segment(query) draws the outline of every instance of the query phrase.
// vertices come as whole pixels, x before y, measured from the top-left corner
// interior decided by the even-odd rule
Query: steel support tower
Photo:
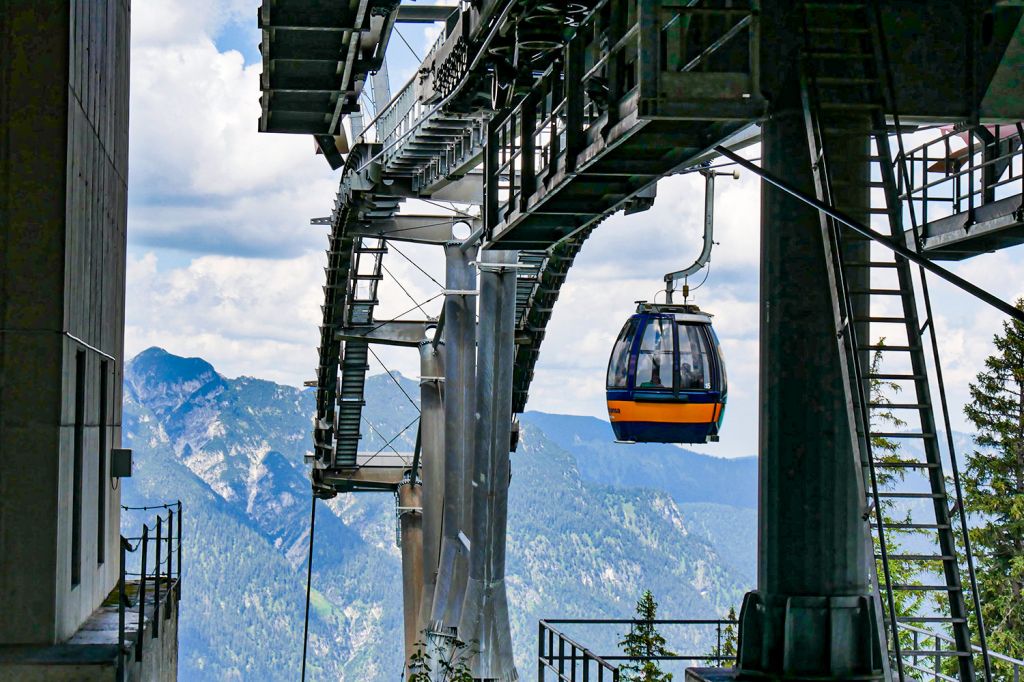
[[[762,176],[760,484],[758,586],[744,601],[738,674],[762,679],[890,679],[907,674],[896,634],[906,619],[888,606],[896,589],[943,591],[948,612],[931,623],[956,637],[956,677],[967,680],[987,662],[969,652],[970,560],[961,570],[962,525],[941,512],[960,497],[958,486],[947,487],[937,447],[927,446],[925,460],[902,467],[923,471],[936,516],[928,524],[941,547],[921,560],[939,563],[939,582],[897,585],[888,579],[886,543],[900,528],[884,519],[881,506],[911,494],[878,489],[878,472],[893,465],[876,457],[869,368],[879,325],[896,324],[907,338],[891,351],[908,353],[912,369],[889,372],[912,382],[920,440],[938,442],[942,388],[924,270],[946,278],[1011,315],[1012,308],[946,273],[934,260],[963,258],[1024,241],[1019,164],[1024,103],[1018,83],[1024,52],[1019,3],[937,0],[930,2],[807,0],[592,0],[576,3],[482,0],[441,8],[379,0],[346,3],[330,13],[311,0],[266,0],[260,12],[264,64],[261,131],[311,134],[341,178],[331,228],[311,475],[316,495],[422,486],[423,540],[420,604],[405,611],[438,647],[468,633],[489,643],[472,664],[478,679],[512,678],[501,589],[508,433],[515,414],[524,410],[534,365],[561,284],[588,235],[611,213],[641,213],[656,200],[656,180],[724,154]],[[360,462],[356,453],[367,342],[420,347],[423,412],[418,449],[409,463],[379,471]],[[361,295],[358,258],[382,257],[392,239],[443,246],[449,267],[444,314],[437,320],[376,321],[374,295]],[[360,110],[360,88],[380,70],[395,22],[437,20],[442,33],[415,77],[372,112]],[[406,214],[400,204],[411,199],[451,200],[479,209],[443,217]],[[899,136],[924,124],[956,124],[922,147],[905,150]],[[735,157],[735,151],[757,141],[763,146],[760,166]],[[938,210],[938,187],[981,188],[954,191],[951,210]],[[882,296],[899,299],[900,315],[875,314]],[[453,241],[452,224],[469,221],[471,236]],[[949,151],[954,135],[968,138],[967,151]],[[882,284],[886,271],[899,275],[893,285]],[[480,266],[479,289],[469,260]]]

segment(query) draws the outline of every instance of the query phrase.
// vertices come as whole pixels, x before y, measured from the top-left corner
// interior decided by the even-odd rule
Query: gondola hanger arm
[[[738,170],[725,172],[708,169],[702,169],[698,171],[705,179],[705,200],[703,248],[697,259],[688,267],[665,275],[667,301],[671,302],[676,280],[684,280],[704,267],[710,262],[711,251],[713,246],[715,177],[719,175],[727,175],[736,179],[740,178]]]

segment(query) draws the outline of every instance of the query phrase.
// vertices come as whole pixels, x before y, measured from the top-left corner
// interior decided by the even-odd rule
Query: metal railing
[[[900,175],[900,199],[911,202],[921,225],[927,225],[930,221],[961,213],[969,214],[967,225],[973,224],[973,213],[982,206],[1024,191],[1024,157],[1021,142],[1024,137],[1024,123],[966,127],[954,126],[936,138],[905,152],[908,181]]]
[[[160,622],[170,618],[172,599],[176,602],[180,601],[181,593],[180,587],[182,560],[182,504],[180,500],[171,504],[144,506],[121,506],[124,511],[166,510],[166,517],[158,512],[154,526],[143,525],[141,535],[133,537],[121,536],[118,590],[118,638],[117,681],[122,682],[126,679],[125,658],[130,649],[126,628],[127,613],[135,608],[138,612],[137,629],[134,635],[134,657],[137,662],[143,659],[147,601],[152,590],[152,625],[150,638],[159,638]],[[128,571],[128,554],[139,553],[138,571]],[[150,554],[154,555],[151,563]]]
[[[949,652],[956,650],[956,643],[953,637],[900,622],[898,626],[899,631],[908,633],[911,641],[912,651],[904,656],[904,667],[913,671],[913,679],[924,681],[929,680],[933,682],[944,681],[956,682],[959,678],[945,672],[944,664],[950,657]],[[999,677],[1014,682],[1020,682],[1024,673],[1024,660],[991,651],[987,652],[994,665],[1004,668],[1009,677]],[[983,653],[982,647],[972,643],[972,652],[979,656]]]
[[[488,226],[495,225],[516,210],[526,212],[529,199],[541,183],[562,171],[568,175],[576,170],[577,158],[589,145],[605,139],[618,123],[638,111],[640,117],[687,117],[690,109],[699,106],[706,117],[709,102],[721,100],[722,116],[732,117],[733,101],[746,103],[757,93],[757,13],[752,3],[741,6],[696,6],[687,0],[637,0],[633,3],[613,3],[603,0],[580,24],[559,57],[535,82],[529,95],[491,123],[486,175],[488,183]],[[725,96],[712,95],[708,84],[713,82]]]
[[[620,674],[618,668],[558,630],[551,627],[550,623],[582,622],[555,620],[551,621],[541,620],[538,627],[538,656],[537,660],[538,682],[545,682],[548,669],[554,673],[556,679],[562,682],[589,682],[593,680],[597,682],[618,682]]]
[[[619,662],[647,660],[713,663],[719,666],[735,663],[735,655],[722,654],[727,627],[738,627],[738,621],[729,619],[664,619],[648,620],[626,619],[547,619],[539,621],[537,668],[539,682],[544,682],[548,671],[554,673],[554,679],[562,682],[619,681]],[[715,642],[713,651],[697,654],[670,654],[645,657],[637,657],[618,653],[598,655],[558,629],[553,625],[577,625],[586,626],[615,625],[632,627],[643,624],[709,629],[714,628]]]

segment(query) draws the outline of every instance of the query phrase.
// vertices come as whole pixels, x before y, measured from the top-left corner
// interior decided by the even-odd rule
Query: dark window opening
[[[636,389],[673,389],[673,358],[674,350],[673,331],[674,323],[672,319],[660,318],[652,318],[645,327],[639,351],[636,373]]]
[[[680,355],[679,380],[681,390],[708,390],[712,389],[711,378],[710,348],[703,330],[696,325],[680,323],[679,328],[679,351]]]
[[[105,550],[107,510],[107,482],[109,477],[107,469],[108,453],[108,377],[109,365],[108,361],[101,361],[100,365],[98,409],[99,413],[98,423],[99,429],[98,437],[99,447],[97,465],[97,564],[102,565],[105,560]]]
[[[86,359],[84,351],[79,350],[76,354],[73,450],[72,509],[71,550],[71,584],[76,587],[81,581],[82,535],[82,495],[85,401],[85,377]]]
[[[612,352],[607,375],[607,388],[626,388],[628,384],[628,378],[630,350],[637,326],[636,318],[630,320],[620,333]]]

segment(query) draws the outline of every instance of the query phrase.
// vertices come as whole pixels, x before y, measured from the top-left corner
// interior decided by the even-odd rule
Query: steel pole
[[[416,634],[424,634],[429,625],[438,570],[442,528],[445,471],[443,391],[444,383],[444,344],[439,344],[437,348],[431,341],[423,341],[419,348],[421,364],[420,391],[420,409],[421,473],[423,517],[422,525],[423,539],[423,569],[424,583]]]
[[[761,378],[758,590],[747,594],[741,614],[739,667],[744,673],[786,679],[876,679],[882,676],[874,600],[869,579],[870,544],[864,519],[865,501],[858,458],[851,438],[840,354],[833,325],[833,296],[828,277],[824,244],[816,210],[788,193],[767,184],[762,191],[761,236]],[[814,192],[804,117],[792,100],[779,103],[762,130],[764,168],[806,192]],[[832,160],[834,173],[858,188],[843,192],[839,202],[850,212],[866,214],[868,168],[863,138],[843,150],[848,156]],[[848,248],[864,251],[863,242]]]
[[[421,498],[421,485],[406,479],[398,488],[397,499],[401,538],[402,575],[404,615],[404,651],[407,668],[416,649],[416,643],[419,638],[418,624],[424,584],[423,557],[423,538]]]
[[[514,358],[516,264],[519,256],[516,251],[484,251],[480,257],[480,286],[478,367],[475,420],[475,449],[472,496],[472,534],[473,550],[470,556],[470,573],[459,631],[459,638],[472,644],[471,667],[474,679],[503,681],[517,679],[513,657],[505,582],[505,557],[510,463],[509,459],[512,412],[512,377]]]
[[[444,498],[441,549],[431,615],[430,633],[446,637],[453,633],[459,624],[468,575],[469,535],[471,512],[466,491],[471,485],[471,461],[475,396],[476,308],[476,275],[472,262],[476,254],[475,246],[463,250],[461,240],[445,244],[446,263],[445,330],[444,360],[445,372],[444,428],[445,454],[444,479]]]

